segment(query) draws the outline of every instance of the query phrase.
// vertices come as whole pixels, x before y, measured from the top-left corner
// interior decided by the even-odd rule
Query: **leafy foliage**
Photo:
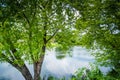
[[[5,55],[7,55],[7,54],[6,50],[11,51],[12,49],[16,49],[16,55],[20,57],[24,60],[31,60],[35,61],[39,59],[39,57],[42,53],[42,46],[45,45],[49,48],[50,48],[52,44],[59,44],[64,47],[62,48],[64,49],[68,49],[67,47],[73,43],[72,45],[75,45],[75,35],[77,35],[78,34],[74,34],[73,31],[75,32],[78,30],[73,30],[71,29],[75,26],[72,24],[75,20],[74,18],[73,20],[74,13],[71,7],[70,9],[68,4],[67,6],[66,4],[59,1],[56,2],[56,0],[47,1],[43,1],[39,0],[40,1],[34,0],[36,1],[30,0],[32,1],[26,0],[27,1],[21,0],[23,1],[18,1],[16,0],[11,3],[8,1],[6,0],[1,2],[2,15],[1,16],[2,20],[1,21],[1,26],[0,31],[1,29],[1,35],[0,40],[1,38],[1,42],[2,48],[1,46],[1,51],[4,51],[5,49]],[[11,53],[9,53],[8,57],[12,56],[11,55]],[[46,41],[44,43],[44,39],[45,37]],[[68,39],[69,37],[69,40],[65,40]],[[3,13],[6,12],[6,14]],[[74,42],[74,43],[72,42],[73,40]],[[13,8],[14,7],[16,8]],[[69,16],[71,17],[68,17]]]
[[[36,66],[41,66],[42,64],[45,53],[46,48],[49,49],[53,48],[53,44],[60,45],[62,50],[66,50],[70,48],[69,47],[76,45],[76,40],[78,35],[77,32],[79,30],[75,29],[75,25],[74,23],[76,22],[77,18],[75,17],[74,16],[77,10],[74,9],[67,4],[59,0],[50,0],[52,1],[44,0],[13,0],[15,1],[9,0],[1,0],[0,7],[0,32],[0,61],[9,63],[21,71],[24,76],[29,76],[25,75],[24,71],[26,67],[25,63],[26,61],[34,65],[34,71],[35,75],[34,80],[39,80],[36,77],[36,73],[38,77],[40,72],[36,70],[40,70],[40,68]],[[30,80],[28,79],[27,79],[25,80]],[[27,74],[28,70],[26,73]]]
[[[74,0],[67,0],[68,4],[69,3],[78,10],[79,10],[79,14],[82,16],[77,20],[76,24],[76,28],[80,30],[80,35],[81,37],[79,45],[86,46],[86,48],[93,49],[93,55],[97,57],[96,58],[100,64],[113,67],[117,72],[120,72],[119,70],[120,60],[119,56],[120,56],[120,37],[120,5],[120,1],[118,0],[96,0],[98,1],[91,0],[87,1],[87,0],[82,1]]]
[[[76,73],[76,77],[71,80],[119,80],[120,78],[120,76],[114,77],[108,74],[109,75],[104,75],[99,69],[97,66],[93,65],[92,65],[90,70],[85,68],[79,69]]]
[[[49,0],[51,1],[45,0],[13,0],[15,1],[9,0],[1,0],[0,3],[0,61],[5,61],[17,67],[21,68],[20,66],[25,64],[25,61],[29,61],[31,63],[39,62],[39,60],[43,57],[45,52],[45,48],[50,49],[54,46],[53,45],[58,47],[62,50],[65,51],[69,49],[71,47],[77,45],[85,46],[87,48],[95,50],[93,55],[97,57],[96,58],[100,64],[111,66],[114,70],[120,74],[120,68],[119,70],[120,64],[120,57],[119,59],[120,53],[120,20],[120,1],[118,0],[95,0],[97,1],[91,0]]]
[[[107,73],[107,75],[105,75],[99,70],[98,66],[94,65],[96,64],[91,64],[91,68],[90,69],[84,68],[86,67],[78,69],[75,73],[74,76],[73,76],[68,80],[119,80],[120,78],[120,76],[117,75],[115,78],[115,76],[111,76],[114,74],[111,75],[110,73],[112,72]],[[67,80],[65,78],[61,78],[59,79],[51,76],[47,79],[50,80],[57,80],[55,79],[60,80]]]

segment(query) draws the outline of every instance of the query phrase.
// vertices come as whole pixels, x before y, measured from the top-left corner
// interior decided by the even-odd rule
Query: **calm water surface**
[[[74,47],[72,52],[72,56],[68,56],[68,55],[65,57],[61,59],[56,58],[56,54],[54,50],[48,51],[46,53],[43,64],[41,73],[41,77],[43,77],[43,76],[47,78],[49,76],[53,76],[59,78],[60,78],[64,76],[67,78],[71,77],[70,76],[74,75],[74,74],[78,69],[79,68],[85,67],[89,68],[90,67],[89,64],[90,62],[94,62],[94,57],[90,55],[88,51],[84,48],[78,47]],[[24,79],[20,73],[21,72],[19,72],[9,64],[7,63],[1,63],[0,66],[0,80],[24,80]],[[31,73],[33,74],[33,67],[30,65],[26,65],[28,66]],[[104,71],[104,72],[108,70],[107,68],[103,67],[100,69]]]

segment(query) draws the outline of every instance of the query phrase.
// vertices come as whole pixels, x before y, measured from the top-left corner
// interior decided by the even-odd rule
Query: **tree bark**
[[[25,64],[21,66],[18,65],[13,63],[9,63],[16,68],[16,69],[20,71],[23,76],[24,76],[25,80],[33,80],[32,76],[29,70]]]
[[[26,65],[25,65],[21,68],[21,72],[25,79],[28,80],[33,80],[32,76],[28,69]]]
[[[42,67],[42,65],[44,58],[44,54],[40,59],[40,60],[34,63],[34,80],[40,80],[40,75]]]
[[[44,44],[42,48],[42,56],[40,56],[40,60],[38,60],[38,61],[34,63],[34,80],[40,80],[40,75],[42,67],[42,65],[44,58],[46,47],[46,34],[46,32],[44,36],[45,36],[43,39],[44,40]]]
[[[26,80],[33,80],[32,76],[30,72],[25,63],[23,65],[17,64],[14,63],[12,59],[11,61],[6,55],[2,54],[2,56],[6,58],[8,63],[10,64],[18,70],[19,70],[25,79]]]

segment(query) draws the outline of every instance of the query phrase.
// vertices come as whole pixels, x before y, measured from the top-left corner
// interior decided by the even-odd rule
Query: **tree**
[[[111,66],[116,71],[120,74],[120,68],[119,70],[120,64],[120,57],[119,59],[120,53],[119,55],[120,49],[120,16],[120,1],[118,0],[96,0],[98,1],[90,0],[50,0],[52,1],[44,0],[13,0],[15,1],[7,0],[1,0],[0,7],[0,40],[0,61],[5,61],[9,63],[19,70],[25,78],[27,80],[33,80],[32,76],[29,71],[25,63],[25,61],[27,61],[34,65],[34,80],[38,80],[46,48],[50,50],[53,46],[53,44],[57,45],[59,48],[59,50],[66,50],[75,45],[80,45],[85,46],[90,49],[96,50],[93,55],[96,56],[97,61],[101,64]],[[75,13],[77,10],[77,14]],[[78,12],[79,10],[79,14],[78,16]]]
[[[1,0],[0,5],[0,31],[0,61],[3,62],[7,62],[9,63],[18,70],[19,70],[26,80],[38,80],[40,79],[40,75],[42,64],[43,62],[46,49],[52,49],[54,43],[55,44],[61,49],[64,50],[70,49],[68,48],[77,44],[77,40],[79,35],[76,33],[79,32],[75,29],[74,24],[75,20],[76,22],[76,17],[74,17],[75,13],[76,10],[63,2],[59,0],[50,0],[52,1],[44,0],[13,0],[15,1],[7,0]],[[26,61],[32,64],[33,64],[34,70],[34,76],[33,78],[29,70],[26,65]]]
[[[114,70],[120,74],[120,57],[119,59],[120,53],[120,33],[120,1],[118,0],[96,0],[98,1],[90,0],[80,0],[82,1],[76,0],[66,0],[69,4],[78,10],[79,10],[79,14],[82,16],[77,20],[76,24],[76,28],[80,30],[81,37],[80,41],[80,45],[86,46],[87,48],[92,49],[94,50],[93,55],[96,56],[97,61],[104,65],[109,66],[111,66]]]

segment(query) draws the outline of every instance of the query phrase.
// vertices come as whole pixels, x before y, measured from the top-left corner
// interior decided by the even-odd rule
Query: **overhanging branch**
[[[57,29],[53,34],[46,42],[47,42],[53,38],[57,33],[59,29]]]
[[[29,26],[30,26],[30,22],[26,15],[25,14],[24,12],[23,15]]]

